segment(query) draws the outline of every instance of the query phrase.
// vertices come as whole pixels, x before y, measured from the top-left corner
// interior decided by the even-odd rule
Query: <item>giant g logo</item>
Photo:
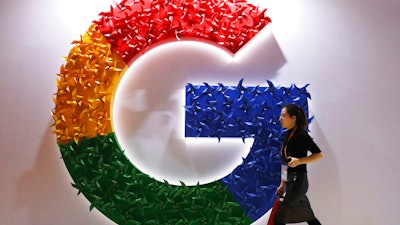
[[[73,186],[91,202],[91,209],[95,207],[112,220],[119,224],[250,224],[257,220],[270,209],[274,198],[274,190],[279,181],[279,142],[282,131],[278,123],[279,108],[284,104],[294,102],[306,108],[309,95],[304,87],[275,87],[270,81],[266,87],[243,85],[249,75],[237,73],[242,62],[236,53],[271,21],[264,12],[243,0],[211,1],[170,0],[154,1],[124,0],[107,12],[101,13],[101,18],[93,23],[82,38],[76,41],[58,75],[53,117],[57,142],[66,166],[74,181]],[[262,74],[256,78],[262,80]]]

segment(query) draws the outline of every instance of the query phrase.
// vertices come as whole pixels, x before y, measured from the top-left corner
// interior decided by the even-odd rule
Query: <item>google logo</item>
[[[224,66],[230,64],[235,54],[271,21],[263,11],[245,1],[152,1],[123,1],[107,12],[101,13],[101,18],[93,23],[82,38],[76,41],[58,75],[53,115],[57,142],[66,166],[74,181],[73,186],[91,202],[91,209],[95,207],[112,220],[120,224],[251,224],[268,211],[273,202],[273,188],[277,180],[275,161],[281,131],[276,126],[276,120],[273,116],[281,104],[295,101],[306,106],[309,95],[304,87],[276,87],[269,81],[267,87],[247,87],[238,78],[238,85],[211,85],[198,82],[204,77],[194,72],[198,70],[173,71],[173,65],[149,64],[164,69],[159,78],[145,75],[149,68],[140,63],[146,60],[166,61],[167,56],[159,58],[163,51],[178,55],[176,51],[184,45],[186,49],[193,49],[192,57],[205,51],[201,59],[209,58],[209,62],[197,62],[197,66]],[[164,118],[174,118],[166,109],[177,109],[176,105],[164,106],[170,99],[178,105],[183,102],[185,138],[197,137],[223,139],[234,137],[239,139],[254,138],[254,142],[239,166],[234,167],[230,173],[200,180],[190,180],[190,176],[174,179],[174,172],[169,179],[163,179],[169,172],[159,177],[148,170],[145,160],[135,160],[139,153],[153,155],[150,160],[159,157],[152,148],[163,142],[142,142],[150,138],[155,129],[142,133],[146,123],[156,120],[161,127],[166,124]],[[180,80],[189,74],[200,80]],[[165,91],[176,89],[180,85],[183,92]],[[128,152],[129,146],[134,146],[134,155]],[[173,96],[184,96],[183,101],[177,100]],[[227,75],[221,75],[219,79],[223,81]],[[157,114],[148,114],[150,109]],[[150,94],[151,89],[158,93]],[[170,169],[175,164],[168,164]]]

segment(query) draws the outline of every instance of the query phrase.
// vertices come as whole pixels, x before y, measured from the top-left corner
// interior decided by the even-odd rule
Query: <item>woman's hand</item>
[[[291,160],[288,162],[288,166],[293,168],[301,164],[300,159],[293,157],[289,157],[287,158]]]
[[[285,182],[281,182],[280,186],[277,188],[276,193],[277,196],[283,196],[285,191]]]

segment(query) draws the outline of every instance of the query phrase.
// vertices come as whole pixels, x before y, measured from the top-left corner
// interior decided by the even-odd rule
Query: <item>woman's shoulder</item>
[[[306,130],[302,129],[298,129],[296,132],[296,135],[308,135],[308,132]]]
[[[296,136],[300,138],[312,139],[307,130],[304,130],[300,129],[296,132]]]

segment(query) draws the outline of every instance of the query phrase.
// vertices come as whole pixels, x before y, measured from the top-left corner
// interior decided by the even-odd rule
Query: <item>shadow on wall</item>
[[[249,81],[254,81],[251,83],[265,83],[265,80],[274,78],[279,70],[287,63],[287,61],[274,35],[271,30],[268,26],[262,30],[248,43],[239,50],[234,56],[236,65],[232,66],[227,70],[228,74],[234,74],[241,70],[246,83]],[[261,81],[260,78],[265,78]]]
[[[345,224],[342,220],[342,208],[343,200],[341,199],[342,193],[341,186],[342,188],[341,179],[339,176],[339,164],[334,151],[328,144],[328,141],[320,127],[317,120],[313,120],[311,127],[311,131],[310,135],[314,138],[324,155],[323,159],[320,161],[308,166],[308,168],[310,175],[310,188],[308,194],[310,198],[311,204],[316,215],[318,217],[322,224]]]
[[[86,224],[114,224],[95,210],[89,213],[89,202],[85,199],[83,195],[76,196],[77,192],[71,185],[72,180],[60,156],[56,143],[55,135],[51,133],[53,127],[49,127],[45,131],[41,145],[33,168],[27,172],[16,181],[17,211],[22,209],[26,212],[28,223],[24,225],[61,225],[82,224],[83,221]],[[97,213],[104,217],[94,216]]]

